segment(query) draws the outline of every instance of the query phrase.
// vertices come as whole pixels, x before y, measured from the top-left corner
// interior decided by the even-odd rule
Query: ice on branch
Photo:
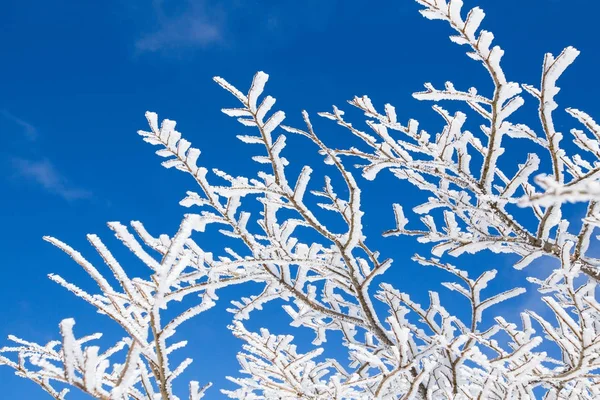
[[[118,239],[148,267],[150,278],[130,277],[97,235],[88,235],[88,241],[101,257],[118,285],[113,285],[101,272],[80,253],[58,239],[47,236],[46,240],[62,250],[84,269],[100,289],[100,294],[88,293],[57,275],[50,275],[51,279],[96,308],[98,312],[110,318],[122,328],[127,337],[105,352],[100,354],[98,346],[87,346],[88,341],[101,337],[101,333],[78,339],[73,334],[74,319],[66,319],[61,324],[62,346],[57,349],[61,342],[52,342],[44,346],[11,337],[19,346],[0,348],[0,360],[16,370],[18,375],[32,379],[55,398],[62,399],[67,392],[56,388],[55,383],[65,383],[80,389],[96,398],[107,399],[128,399],[157,398],[172,400],[179,399],[172,391],[172,382],[190,365],[191,359],[177,365],[170,366],[169,354],[185,346],[185,341],[172,342],[178,327],[187,320],[214,306],[215,290],[225,285],[248,280],[251,272],[236,268],[211,268],[212,256],[202,251],[190,236],[199,223],[198,216],[189,214],[184,218],[177,233],[172,238],[162,234],[159,238],[152,237],[138,221],[131,224],[138,238],[124,225],[115,222],[108,224]],[[172,301],[182,302],[185,298],[187,306],[185,311],[163,320],[163,312]],[[197,387],[190,398],[199,399],[203,392]],[[10,354],[17,354],[18,362],[11,359]]]
[[[570,131],[577,155],[568,149],[553,120],[558,110],[558,80],[580,53],[572,47],[544,57],[539,87],[510,81],[502,67],[503,50],[493,43],[494,34],[481,28],[485,14],[478,6],[466,11],[461,0],[416,0],[425,18],[444,21],[452,32],[451,42],[468,47],[467,54],[488,72],[491,86],[458,88],[448,80],[442,88],[429,83],[414,98],[435,103],[427,131],[416,119],[404,119],[393,105],[376,106],[368,96],[357,96],[348,103],[365,115],[364,125],[352,123],[340,106],[319,114],[359,140],[352,148],[343,139],[334,145],[324,142],[308,112],[302,111],[302,126],[283,125],[286,115],[267,92],[268,74],[258,71],[246,92],[219,76],[213,80],[233,97],[222,112],[236,123],[237,137],[248,149],[255,166],[239,176],[201,164],[201,152],[178,132],[174,121],[146,112],[149,130],[139,132],[143,140],[157,147],[164,166],[189,173],[195,185],[179,203],[190,210],[173,235],[152,236],[140,222],[108,224],[116,237],[146,268],[146,274],[132,276],[133,269],[121,264],[98,235],[87,236],[105,266],[94,265],[83,254],[54,237],[45,239],[71,257],[89,276],[97,288],[86,290],[53,273],[49,278],[94,307],[101,316],[122,328],[125,337],[107,350],[93,344],[100,334],[81,337],[74,333],[74,320],[66,319],[60,325],[61,340],[41,345],[11,336],[12,345],[0,349],[0,362],[38,385],[55,399],[64,399],[70,386],[99,399],[197,400],[210,393],[201,376],[190,382],[184,394],[174,382],[193,367],[191,358],[174,358],[196,335],[179,327],[217,305],[232,314],[231,332],[244,343],[237,357],[242,370],[221,393],[235,399],[536,399],[594,399],[600,397],[600,304],[597,299],[600,261],[595,254],[596,228],[600,227],[600,125],[582,110],[566,108],[578,126]],[[521,270],[536,261],[543,265],[526,294],[525,282],[512,284],[513,279],[494,281],[506,260],[498,256],[488,257],[489,265],[454,267],[463,254],[485,252],[511,255],[514,268]],[[242,321],[264,318],[263,308],[272,303],[287,312],[289,326],[313,333],[312,345],[297,348],[292,335],[276,335],[277,326],[249,331]],[[390,242],[398,236],[414,236],[417,253],[412,260],[391,259],[393,248],[377,250],[377,240],[366,236],[365,225],[380,226]],[[404,271],[410,261],[448,276],[433,288],[414,287],[412,277]],[[387,213],[371,209],[362,201],[365,185],[376,194],[379,189],[396,198]],[[218,305],[220,288],[253,282],[254,293],[232,299],[230,305]],[[298,136],[323,161],[310,165],[288,145],[286,134]],[[539,124],[528,126],[519,120],[525,89],[537,104]],[[569,202],[584,203],[588,208],[581,222],[567,220]],[[381,175],[388,172],[400,182],[375,188]],[[535,144],[531,154],[512,153],[521,141]],[[342,341],[342,351],[330,352],[331,341]],[[408,184],[422,194],[405,198]],[[429,300],[419,302],[418,290],[428,290]]]
[[[95,398],[106,399],[143,398],[142,394],[135,386],[140,380],[139,374],[130,372],[139,370],[137,364],[130,368],[128,364],[112,363],[111,359],[114,355],[132,349],[132,343],[130,339],[123,339],[102,353],[98,346],[88,345],[92,341],[100,338],[102,334],[96,334],[76,339],[73,330],[75,323],[73,319],[65,319],[60,323],[62,341],[52,341],[43,346],[12,336],[8,338],[16,345],[9,347],[0,348],[0,359],[15,370],[17,374],[35,382],[54,398],[63,399],[70,390],[66,389],[59,390],[54,387],[55,383],[66,383],[86,392]],[[8,358],[12,354],[16,354],[18,361],[13,361]],[[125,385],[119,384],[126,381]]]

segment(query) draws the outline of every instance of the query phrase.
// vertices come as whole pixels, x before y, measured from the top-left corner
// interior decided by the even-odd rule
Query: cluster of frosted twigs
[[[60,323],[62,340],[41,345],[11,336],[13,347],[0,348],[0,362],[36,383],[55,399],[64,399],[70,385],[98,399],[177,400],[172,383],[193,362],[189,358],[175,364],[171,355],[186,345],[178,326],[216,305],[218,289],[251,281],[262,286],[260,293],[233,301],[231,332],[245,343],[238,357],[242,375],[229,378],[236,388],[221,392],[234,399],[532,399],[599,399],[600,307],[596,294],[600,261],[588,253],[600,220],[600,126],[582,110],[566,109],[582,128],[570,131],[580,154],[570,155],[553,121],[558,78],[579,54],[569,47],[556,57],[546,54],[539,87],[509,81],[501,66],[502,48],[492,45],[493,34],[479,28],[485,14],[477,7],[464,13],[461,0],[417,0],[426,18],[446,21],[453,30],[452,42],[468,47],[468,54],[488,71],[494,91],[486,96],[474,88],[462,91],[449,82],[441,89],[427,83],[416,99],[464,105],[463,112],[452,113],[436,104],[433,108],[443,123],[442,131],[431,136],[414,119],[403,125],[389,103],[379,112],[366,95],[349,102],[365,114],[365,131],[348,122],[340,108],[319,115],[334,121],[361,141],[361,148],[333,148],[321,141],[305,111],[303,128],[284,126],[285,113],[272,110],[276,99],[263,94],[268,75],[259,71],[245,94],[220,77],[214,80],[235,97],[238,106],[222,110],[248,128],[238,139],[253,146],[258,172],[250,176],[234,176],[197,165],[200,152],[175,129],[175,122],[147,113],[150,130],[139,132],[146,142],[156,146],[166,168],[175,168],[192,176],[197,186],[181,203],[191,209],[174,235],[151,236],[140,222],[108,224],[116,236],[148,269],[148,277],[131,277],[96,234],[87,237],[103,260],[110,278],[75,250],[55,238],[45,238],[73,258],[96,283],[100,291],[90,294],[55,274],[49,277],[122,327],[125,337],[107,350],[93,344],[100,334],[76,337],[72,318]],[[442,305],[438,293],[430,292],[428,305],[419,304],[390,284],[372,285],[393,264],[367,242],[362,223],[370,215],[361,202],[361,179],[373,180],[384,170],[427,194],[425,201],[412,210],[421,222],[409,222],[401,205],[394,203],[395,227],[384,235],[415,235],[419,242],[432,244],[431,255],[415,255],[414,262],[446,271],[449,281],[442,284],[471,306],[468,318],[458,318]],[[497,273],[493,269],[476,276],[452,265],[447,258],[484,251],[519,255],[515,268],[522,269],[538,258],[556,259],[543,279],[533,279],[552,318],[527,310],[516,324],[494,313],[495,306],[526,291],[517,287],[501,293],[482,293]],[[250,331],[242,323],[270,301],[281,301],[292,326],[314,331],[313,349],[303,354],[294,346],[292,336]],[[325,158],[323,170],[336,175],[317,182],[309,165],[293,175],[287,165],[285,132],[303,137]],[[539,151],[530,154],[509,174],[497,168],[507,139],[533,142]],[[215,256],[198,243],[207,225],[217,225],[220,234],[237,244]],[[523,89],[539,104],[539,128],[514,122],[514,113],[524,104]],[[587,204],[587,214],[575,230],[562,215],[568,202]],[[348,359],[327,359],[325,341],[342,337]],[[210,386],[191,381],[188,399],[200,400]],[[476,134],[467,130],[467,112],[483,122]],[[173,301],[187,305],[181,314],[165,313]],[[518,207],[531,215],[523,221],[512,212]],[[324,222],[324,211],[338,218],[334,224]],[[349,169],[347,160],[363,164]]]

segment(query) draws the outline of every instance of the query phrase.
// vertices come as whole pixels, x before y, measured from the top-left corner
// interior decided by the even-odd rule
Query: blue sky
[[[264,70],[272,76],[267,88],[290,117],[288,123],[298,123],[301,109],[314,113],[330,109],[331,104],[342,105],[354,95],[367,94],[379,104],[390,102],[396,106],[400,119],[417,118],[432,132],[440,125],[429,105],[412,100],[411,93],[420,90],[423,82],[452,80],[457,86],[480,85],[482,90],[489,89],[484,71],[446,38],[450,32],[443,23],[423,20],[414,1],[403,0],[371,2],[322,0],[288,1],[197,1],[183,0],[78,2],[74,1],[0,0],[2,12],[0,96],[0,193],[2,272],[0,296],[0,337],[10,334],[43,342],[58,337],[58,322],[65,317],[77,318],[77,333],[86,334],[106,326],[109,336],[118,334],[108,321],[45,277],[52,271],[86,287],[84,274],[64,255],[40,239],[45,233],[59,237],[95,260],[84,238],[87,232],[110,238],[105,222],[142,220],[152,233],[173,233],[185,211],[178,203],[193,182],[179,172],[163,169],[153,151],[135,133],[145,127],[144,111],[157,111],[160,117],[178,120],[178,129],[203,152],[201,163],[239,174],[250,165],[251,150],[233,138],[242,129],[218,110],[235,102],[210,79],[217,74],[246,90],[255,71]],[[484,24],[506,51],[505,70],[510,80],[537,84],[544,53],[574,44],[583,54],[562,79],[561,105],[586,109],[591,115],[600,115],[597,99],[600,83],[597,72],[599,48],[595,31],[600,4],[591,0],[479,0],[488,16]],[[436,274],[413,265],[408,259],[418,248],[413,239],[381,239],[376,236],[393,223],[389,206],[393,200],[416,205],[419,194],[384,176],[378,183],[365,183],[367,213],[372,217],[367,226],[373,241],[397,261],[388,279],[402,290],[423,297]],[[235,375],[238,368],[234,356],[241,343],[230,337],[225,327],[230,317],[224,310],[229,300],[254,289],[245,287],[224,291],[222,304],[188,325],[197,380],[224,385],[223,375]],[[1,398],[43,399],[44,394],[34,386],[0,367]],[[522,281],[523,275],[507,270],[511,259],[493,259],[485,255],[471,258],[459,266],[481,271],[481,264],[507,271],[503,284]],[[287,157],[298,162],[320,162],[318,157],[305,156],[315,149],[297,140],[290,143]],[[275,304],[254,319],[282,321],[268,327],[277,333],[290,332],[285,317]],[[346,134],[324,120],[316,126],[332,141],[344,140]],[[207,246],[219,249],[218,237],[205,237]],[[221,398],[216,389],[207,398]]]

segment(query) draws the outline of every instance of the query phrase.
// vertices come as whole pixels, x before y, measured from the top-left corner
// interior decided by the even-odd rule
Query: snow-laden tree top
[[[100,290],[90,293],[54,274],[50,278],[84,300],[122,327],[125,337],[106,350],[93,344],[100,334],[80,337],[74,333],[74,320],[66,319],[60,323],[61,340],[42,345],[10,336],[13,346],[0,349],[0,362],[38,384],[55,399],[63,399],[71,385],[99,399],[176,400],[172,382],[191,365],[191,358],[174,364],[170,356],[188,343],[178,333],[179,326],[217,304],[218,289],[251,281],[262,285],[262,292],[235,300],[229,310],[233,316],[231,332],[245,343],[238,356],[241,376],[228,378],[238,387],[221,393],[235,399],[533,399],[592,399],[600,397],[600,305],[596,294],[600,261],[588,252],[600,219],[600,126],[583,111],[567,108],[578,127],[570,131],[574,146],[565,146],[566,138],[553,124],[559,78],[580,53],[570,46],[557,56],[545,55],[539,85],[515,83],[502,69],[503,50],[493,43],[493,34],[480,28],[485,13],[479,8],[464,11],[462,1],[418,0],[425,18],[445,21],[453,31],[451,41],[467,48],[467,54],[488,71],[494,90],[484,94],[475,88],[459,89],[448,81],[442,89],[426,82],[425,91],[414,94],[415,99],[435,102],[433,109],[445,123],[440,132],[427,133],[415,119],[401,122],[393,105],[375,106],[367,96],[356,97],[348,103],[365,114],[365,129],[348,121],[340,107],[318,115],[334,121],[361,141],[360,147],[333,147],[324,142],[305,111],[303,127],[284,126],[285,113],[275,109],[275,99],[264,93],[268,74],[257,72],[248,90],[240,90],[219,76],[214,81],[232,94],[232,106],[222,111],[248,128],[238,139],[252,146],[259,172],[237,177],[199,165],[200,152],[176,130],[175,122],[148,112],[149,130],[139,132],[146,142],[156,146],[166,168],[175,168],[192,176],[197,186],[180,203],[190,209],[175,234],[154,236],[135,220],[130,228],[115,221],[108,224],[116,236],[147,268],[149,276],[133,278],[95,234],[87,238],[106,264],[110,277],[65,243],[49,236],[45,239],[65,252],[90,275]],[[363,227],[370,214],[361,201],[364,179],[373,180],[385,171],[426,193],[429,198],[406,214],[400,194],[389,216],[396,216],[385,236],[410,235],[433,245],[430,256],[423,245],[413,261],[445,271],[449,280],[442,285],[471,305],[467,319],[453,315],[441,302],[437,292],[429,292],[429,304],[420,304],[388,283],[374,285],[392,265],[391,254],[382,254],[368,242]],[[459,268],[461,254],[483,252],[516,254],[521,259],[513,266],[521,270],[540,257],[553,258],[544,279],[533,279],[552,318],[530,311],[523,312],[519,323],[508,322],[513,315],[497,315],[497,304],[520,295],[526,290],[517,286],[501,293],[485,290],[496,276],[496,269],[478,274]],[[254,311],[275,300],[281,301],[292,326],[314,330],[313,350],[301,353],[295,345],[293,336],[248,330],[242,321],[262,316]],[[286,134],[299,135],[314,146],[326,165],[303,166],[297,174],[288,169]],[[516,158],[504,146],[507,137],[535,144],[535,150],[507,173],[497,167]],[[204,250],[200,233],[213,224],[233,245],[216,255]],[[514,117],[526,100],[539,104],[539,125],[527,127]],[[588,209],[582,222],[565,220],[562,212],[569,202],[584,203]],[[342,338],[349,359],[327,359],[327,341]],[[202,399],[211,384],[189,383],[189,400]],[[467,131],[467,115],[481,127]],[[325,181],[312,178],[317,167],[324,171]],[[183,311],[173,312],[172,303],[186,304]],[[461,106],[462,111],[450,112],[437,103],[450,107]],[[324,210],[338,219],[322,218]]]

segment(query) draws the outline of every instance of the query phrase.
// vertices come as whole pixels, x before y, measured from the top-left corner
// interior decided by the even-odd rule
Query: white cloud
[[[12,163],[13,167],[18,175],[33,182],[41,187],[48,192],[55,194],[69,201],[84,199],[91,197],[91,192],[79,188],[73,187],[68,181],[56,168],[49,160],[43,159],[38,161],[19,158],[13,158]]]
[[[209,10],[202,1],[198,2],[188,2],[186,10],[174,16],[166,14],[161,1],[155,1],[154,6],[156,14],[158,29],[143,36],[136,41],[136,48],[140,51],[148,51],[152,52],[172,48],[197,47],[204,47],[222,40],[222,26],[219,18],[213,10]]]
[[[38,138],[38,132],[36,128],[30,123],[14,115],[5,109],[1,109],[0,113],[5,119],[20,127],[23,133],[28,140],[33,141]]]
[[[9,157],[9,161],[16,176],[33,183],[50,193],[57,195],[68,201],[72,201],[91,197],[91,192],[75,187],[69,183],[68,179],[58,171],[52,162],[46,158],[37,160],[19,157]],[[17,126],[24,137],[32,143],[26,146],[21,146],[22,149],[26,149],[35,153],[39,152],[37,141],[40,137],[38,130],[33,124],[16,116],[5,109],[0,109],[0,117],[12,124]],[[19,135],[11,135],[16,138]]]

